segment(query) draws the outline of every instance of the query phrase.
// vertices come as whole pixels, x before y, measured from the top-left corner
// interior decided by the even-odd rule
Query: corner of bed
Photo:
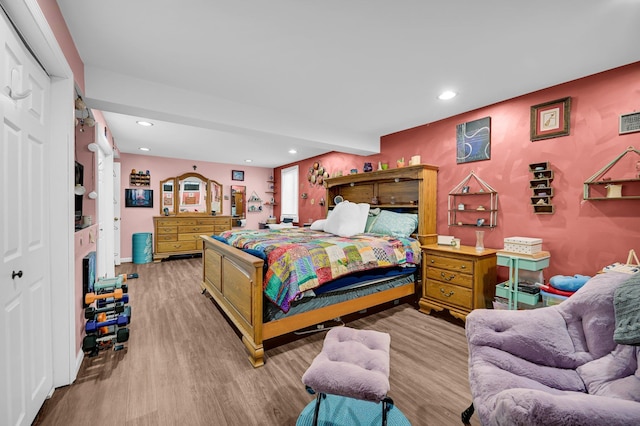
[[[208,292],[216,304],[240,332],[243,342],[249,353],[249,359],[254,368],[264,365],[264,341],[330,320],[415,294],[418,273],[405,277],[393,279],[394,284],[369,293],[349,290],[351,297],[346,300],[336,301],[327,306],[319,306],[307,311],[291,312],[265,320],[265,313],[271,303],[265,295],[264,260],[212,237],[202,235],[203,277],[201,283],[202,290]],[[334,200],[338,195],[353,203],[370,203],[375,196],[379,203],[370,207],[397,212],[417,213],[417,226],[413,236],[423,245],[436,242],[436,190],[437,166],[417,165],[402,168],[337,177],[325,180],[327,209],[335,208]]]

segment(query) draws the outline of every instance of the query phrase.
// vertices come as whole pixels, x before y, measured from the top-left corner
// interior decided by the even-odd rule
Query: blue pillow
[[[228,241],[224,238],[218,235],[211,235],[211,238],[220,242],[228,245],[229,244]]]
[[[410,213],[398,213],[386,210],[382,210],[370,226],[368,232],[399,237],[408,237],[416,230],[418,223],[418,215]]]
[[[262,251],[254,249],[246,248],[241,250],[249,254],[259,258],[266,262],[267,261],[267,257],[265,253]]]
[[[581,288],[591,277],[577,274],[573,276],[568,276],[558,275],[551,277],[550,282],[549,280],[551,286],[559,290],[574,292]]]

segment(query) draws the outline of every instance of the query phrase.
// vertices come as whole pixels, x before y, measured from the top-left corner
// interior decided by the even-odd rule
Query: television
[[[153,208],[153,190],[147,189],[125,189],[125,207],[134,207]]]
[[[75,226],[82,226],[83,204],[83,195],[75,195]],[[76,161],[75,162],[75,180],[74,185],[83,185],[84,168],[82,164]]]

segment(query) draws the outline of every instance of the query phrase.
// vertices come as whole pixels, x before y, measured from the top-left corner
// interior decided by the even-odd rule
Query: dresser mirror
[[[231,188],[231,214],[233,218],[245,219],[246,215],[246,186],[232,185]]]
[[[210,179],[210,196],[211,204],[210,208],[211,214],[215,215],[218,214],[222,214],[222,185],[216,181]]]
[[[160,182],[160,191],[162,199],[160,211],[161,215],[218,215],[223,213],[222,196],[222,185],[214,180],[210,180],[203,176],[197,173],[187,173],[179,176],[168,178]]]
[[[195,173],[188,173],[178,177],[178,213],[206,213],[210,211],[208,207],[209,199],[208,201],[207,195],[208,187],[206,179],[200,175]]]
[[[160,182],[160,195],[161,199],[160,208],[160,213],[163,215],[171,215],[175,214],[175,205],[174,188],[175,178],[169,178]]]

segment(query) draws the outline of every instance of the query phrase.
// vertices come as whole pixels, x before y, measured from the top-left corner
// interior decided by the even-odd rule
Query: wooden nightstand
[[[465,320],[467,314],[474,309],[491,307],[495,293],[496,279],[496,250],[488,249],[478,252],[475,247],[463,246],[457,248],[435,245],[422,246],[423,256],[423,283],[422,296],[419,301],[420,311],[429,314],[432,310],[441,311],[446,308],[454,317]]]

